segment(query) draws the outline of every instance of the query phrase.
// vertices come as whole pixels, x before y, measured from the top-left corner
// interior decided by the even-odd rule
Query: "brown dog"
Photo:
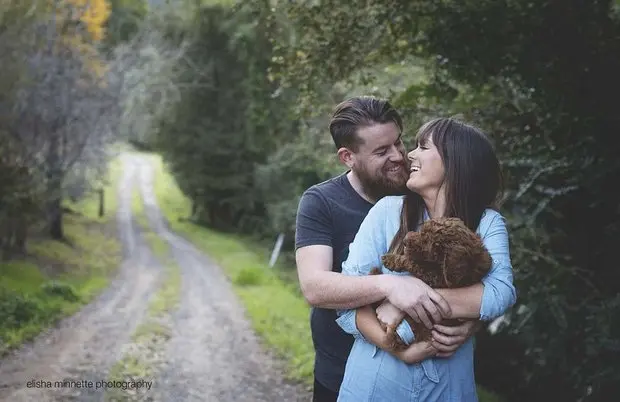
[[[422,224],[418,232],[409,231],[404,239],[404,251],[402,255],[390,253],[382,256],[382,261],[385,267],[395,272],[408,272],[433,288],[454,288],[471,286],[481,281],[491,268],[492,260],[480,237],[472,231],[459,218],[434,218]],[[431,339],[431,331],[422,324],[416,322],[406,314],[405,319],[411,327],[415,334],[415,342]],[[387,327],[382,324],[394,348],[401,349],[407,346],[400,338],[396,332],[396,327]],[[443,320],[442,325],[453,325],[459,322],[455,320]],[[381,270],[374,268],[370,274],[380,274]]]

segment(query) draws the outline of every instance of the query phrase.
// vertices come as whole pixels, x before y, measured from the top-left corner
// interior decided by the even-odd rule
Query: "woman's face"
[[[406,184],[410,190],[419,194],[424,197],[427,195],[432,196],[436,196],[444,181],[445,173],[444,165],[437,148],[431,139],[432,135],[428,135],[426,139],[421,140],[418,144],[417,148],[409,152],[408,156],[411,166],[409,179]]]

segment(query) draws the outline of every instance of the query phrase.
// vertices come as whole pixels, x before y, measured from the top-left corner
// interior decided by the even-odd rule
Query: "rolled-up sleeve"
[[[513,272],[509,249],[509,239],[504,217],[498,213],[495,212],[488,217],[490,222],[485,232],[482,236],[483,242],[490,254],[492,259],[492,267],[489,273],[485,277],[482,282],[484,286],[480,311],[480,320],[485,321],[490,321],[502,315],[512,306],[516,303],[516,290],[513,284]]]
[[[342,263],[342,273],[345,275],[354,275],[359,276],[368,275],[373,268],[381,268],[382,264],[381,257],[387,250],[385,218],[387,199],[383,198],[372,207],[362,223],[353,241],[349,246],[349,251],[347,259]],[[338,315],[337,324],[346,332],[358,338],[363,338],[356,325],[356,309],[349,309],[347,310],[337,310]]]

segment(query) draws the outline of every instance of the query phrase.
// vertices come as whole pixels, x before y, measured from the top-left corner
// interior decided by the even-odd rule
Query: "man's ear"
[[[355,162],[355,156],[353,152],[347,148],[343,147],[339,149],[338,149],[337,153],[338,159],[339,157],[340,162],[347,166],[350,169],[354,166]]]

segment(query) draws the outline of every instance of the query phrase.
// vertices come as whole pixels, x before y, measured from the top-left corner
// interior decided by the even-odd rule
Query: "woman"
[[[407,187],[411,191],[404,196],[383,197],[369,212],[350,247],[348,259],[343,263],[343,273],[350,275],[367,275],[372,267],[382,266],[380,256],[390,251],[399,252],[405,234],[429,218],[447,216],[460,218],[470,228],[480,235],[493,260],[491,271],[483,281],[482,294],[474,316],[460,316],[453,314],[452,318],[476,318],[487,321],[500,316],[516,301],[505,220],[493,207],[500,194],[501,180],[500,166],[492,146],[486,136],[478,129],[450,118],[440,118],[425,124],[419,131],[416,139],[417,147],[407,155],[412,165]],[[337,322],[346,331],[354,335],[356,339],[348,359],[338,401],[342,402],[383,401],[477,401],[473,362],[473,343],[470,338],[449,358],[434,357],[436,352],[429,342],[416,342],[404,352],[387,352],[374,346],[385,348],[384,334],[371,307],[367,306],[356,310],[341,311]],[[412,329],[404,322],[398,329],[404,337]],[[383,274],[408,274],[392,272],[383,267]]]

